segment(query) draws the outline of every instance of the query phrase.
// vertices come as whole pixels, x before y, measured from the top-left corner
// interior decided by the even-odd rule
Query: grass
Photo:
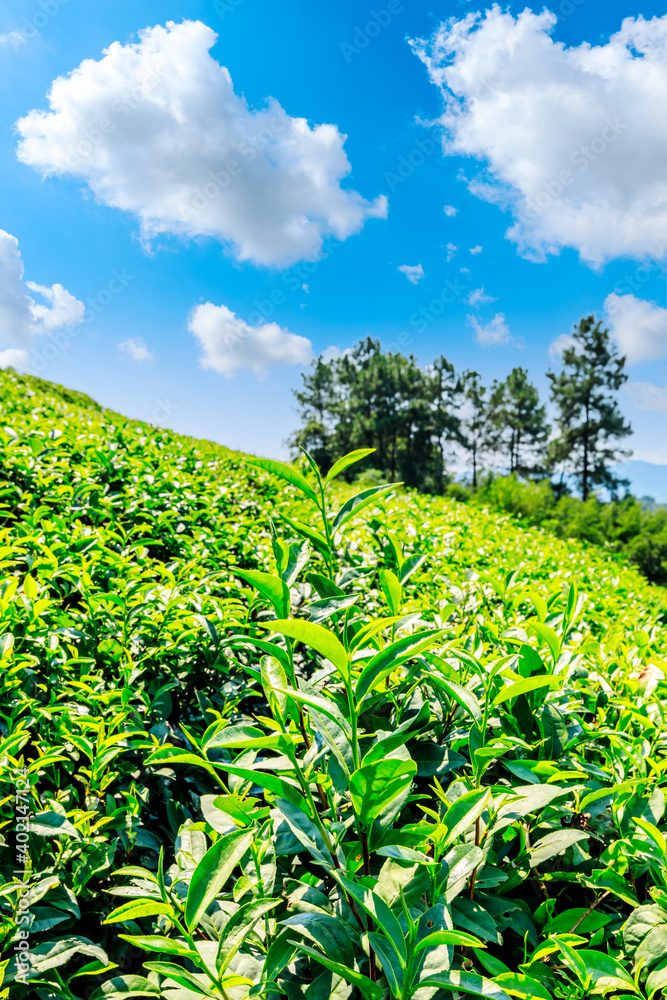
[[[464,994],[492,997],[657,997],[667,980],[667,887],[664,837],[666,592],[592,546],[519,527],[510,517],[454,501],[371,487],[355,498],[354,488],[320,481],[315,469],[263,462],[124,418],[71,391],[7,371],[0,373],[0,601],[2,817],[2,995],[19,998],[218,997],[424,999]]]

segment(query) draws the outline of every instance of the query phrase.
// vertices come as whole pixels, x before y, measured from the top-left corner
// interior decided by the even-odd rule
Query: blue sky
[[[561,0],[552,6],[558,20],[552,26],[516,20],[525,5],[512,4],[466,30],[440,27],[480,9],[471,4],[340,0],[316,5],[303,0],[243,0],[157,3],[96,0],[94,12],[80,0],[6,0],[0,22],[1,228],[13,238],[4,288],[14,332],[0,341],[0,351],[44,377],[83,390],[117,411],[258,454],[285,455],[284,441],[298,424],[291,395],[311,350],[344,349],[368,334],[427,363],[442,353],[459,368],[476,368],[488,382],[524,365],[547,396],[546,368],[558,364],[557,342],[587,312],[606,317],[632,362],[622,404],[635,429],[631,444],[638,459],[667,463],[664,343],[664,272],[652,225],[665,210],[660,112],[650,106],[655,74],[641,72],[664,43],[663,4]],[[210,56],[230,71],[234,93],[248,103],[244,113],[228,93],[222,124],[216,119],[219,94],[199,33],[173,47],[184,75],[175,84],[173,67],[167,73],[172,101],[186,109],[173,134],[144,114],[166,85],[161,77],[120,125],[110,104],[110,131],[64,170],[62,134],[91,137],[115,94],[113,80],[94,89],[100,70],[91,65],[63,91],[61,108],[16,130],[17,121],[50,108],[46,96],[56,78],[70,73],[114,43],[142,45],[137,32],[170,22],[200,21],[219,35]],[[250,127],[271,96],[287,117],[338,129],[351,170],[343,177],[335,140],[312,151],[312,132],[294,128],[313,178],[324,164],[327,181],[308,190],[275,160],[284,155],[284,130],[269,139],[272,160],[227,233],[225,201],[237,197],[234,180],[202,208],[197,223],[184,234],[170,216],[177,177],[197,195],[216,160],[197,161],[211,128]],[[318,260],[303,242],[274,243],[284,216],[252,218],[264,195],[275,205],[296,205],[295,213],[327,216],[312,238],[325,241]],[[39,290],[17,291],[16,254],[20,253],[26,281],[51,289],[56,282],[71,294],[51,301],[62,313],[28,317],[21,295],[41,304]],[[611,72],[589,83],[575,56],[584,42],[606,55]],[[443,97],[439,83],[453,65],[459,76],[459,114],[442,122]],[[583,135],[598,142],[584,171],[572,158]],[[255,333],[275,323],[273,355]],[[548,189],[544,207],[530,213],[531,191]],[[641,26],[610,46],[625,17]],[[491,86],[479,65],[499,59]],[[198,92],[193,98],[189,82],[204,63]],[[116,46],[114,72],[122,72],[123,50]],[[423,59],[407,40],[425,39]],[[574,120],[571,108],[580,104],[592,109]],[[634,90],[623,83],[634,64]],[[344,239],[330,235],[337,223],[345,229]],[[166,34],[150,43],[161,54]],[[562,186],[557,178],[565,168],[572,178]],[[511,64],[501,46],[515,45]],[[4,286],[0,253],[0,317]],[[183,151],[183,137],[191,135],[193,148]],[[215,309],[192,313],[207,302]]]

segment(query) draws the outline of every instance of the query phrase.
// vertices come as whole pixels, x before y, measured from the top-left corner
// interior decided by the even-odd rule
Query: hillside
[[[445,499],[379,491],[354,504],[350,486],[328,486],[333,515],[324,525],[313,517],[314,473],[287,482],[236,452],[123,418],[81,394],[4,370],[0,374],[0,600],[2,816],[3,983],[16,998],[160,996],[173,1000],[287,995],[291,998],[445,998],[454,990],[506,1000],[511,996],[587,996],[592,987],[650,998],[667,982],[667,885],[664,872],[665,696],[667,593],[595,549],[519,527],[508,517]],[[21,928],[29,929],[30,977],[24,978],[17,956]]]

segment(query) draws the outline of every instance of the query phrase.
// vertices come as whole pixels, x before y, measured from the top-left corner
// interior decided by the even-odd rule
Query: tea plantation
[[[390,488],[337,485],[343,459],[324,482],[305,460],[296,468],[251,458],[124,418],[67,389],[0,371],[0,685],[2,997],[112,1000],[133,997],[300,1000],[485,998],[658,998],[667,984],[666,679],[667,593],[595,549],[517,527],[508,516]]]

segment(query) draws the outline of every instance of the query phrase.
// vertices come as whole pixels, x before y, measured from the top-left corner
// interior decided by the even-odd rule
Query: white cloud
[[[561,358],[564,351],[575,344],[573,337],[569,334],[563,333],[553,340],[549,346],[548,351],[549,356],[552,361],[559,361]]]
[[[27,371],[30,366],[30,357],[27,351],[17,348],[11,348],[0,352],[0,368],[4,368],[11,367],[20,371]]]
[[[496,346],[511,343],[511,335],[507,324],[505,315],[501,313],[497,313],[492,320],[485,324],[480,323],[476,316],[470,314],[466,318],[468,323],[474,331],[477,342],[484,346]]]
[[[11,355],[17,358],[30,348],[34,335],[47,334],[66,327],[73,327],[83,322],[85,306],[59,284],[48,287],[24,280],[24,269],[17,238],[0,229],[0,340],[19,348],[19,352]],[[42,297],[48,304],[37,302],[29,295],[28,289]]]
[[[646,462],[657,465],[663,465],[667,464],[667,449],[664,445],[656,448],[634,448],[632,455],[633,460]]]
[[[17,152],[19,159],[46,174],[69,175],[84,179],[100,202],[138,216],[145,240],[164,232],[188,237],[211,236],[228,245],[239,259],[271,266],[317,256],[327,235],[343,240],[360,230],[368,217],[386,217],[386,200],[383,195],[371,203],[340,184],[351,168],[344,150],[345,138],[332,123],[310,126],[306,119],[290,117],[273,98],[262,109],[254,110],[234,90],[229,72],[208,54],[218,35],[201,22],[186,21],[143,29],[136,44],[113,43],[98,61],[85,59],[70,75],[55,79],[48,96],[50,111],[33,110],[16,124],[21,137]]]
[[[444,212],[446,216],[451,217],[456,216],[458,209],[451,205],[444,205]]]
[[[638,409],[654,411],[667,417],[667,387],[655,385],[651,382],[627,382],[623,387],[624,392],[628,395],[633,406]]]
[[[4,33],[0,33],[0,46],[11,46],[15,51],[27,42],[26,36],[21,31],[15,30]]]
[[[421,263],[416,265],[401,265],[396,269],[400,272],[404,274],[411,283],[416,284],[425,276],[422,264]]]
[[[604,306],[611,333],[618,343],[621,353],[627,357],[628,364],[665,358],[667,351],[667,310],[651,302],[637,298],[631,294],[619,295],[612,293],[605,298]]]
[[[486,171],[468,184],[472,193],[511,211],[516,221],[507,233],[524,255],[540,260],[564,247],[576,248],[584,260],[596,266],[619,256],[662,256],[667,228],[667,183],[664,172],[664,149],[667,115],[660,113],[667,87],[667,17],[628,17],[606,44],[568,46],[549,37],[557,18],[546,9],[537,15],[527,8],[515,18],[495,5],[489,10],[444,23],[429,42],[412,43],[446,101],[442,118],[444,151],[450,155],[466,155],[486,162]]]
[[[333,360],[337,360],[352,353],[352,348],[341,349],[335,345],[329,345],[321,354],[321,358],[325,363]]]
[[[470,254],[473,255],[477,255],[482,252],[483,248],[481,245],[477,245],[469,249]]]
[[[142,338],[128,338],[119,344],[119,349],[137,362],[155,362],[155,356],[153,352],[149,350]]]
[[[25,285],[32,291],[38,294],[50,304],[50,306],[34,303],[31,307],[32,314],[38,326],[42,326],[40,332],[50,332],[63,327],[77,325],[83,321],[85,309],[84,304],[78,300],[60,284],[55,284],[50,287],[40,285],[28,280]]]
[[[208,302],[194,308],[189,319],[188,328],[200,342],[204,352],[200,361],[202,368],[211,368],[227,376],[240,369],[250,370],[259,375],[264,374],[268,369],[288,365],[306,365],[313,359],[311,340],[283,329],[275,322],[252,326],[238,317],[224,305],[217,306]]]
[[[469,304],[476,307],[483,304],[487,304],[492,302],[497,301],[497,297],[491,296],[485,293],[483,285],[481,288],[472,291],[467,298],[468,305]]]
[[[459,248],[451,242],[447,242],[447,256],[446,258],[447,262],[450,262]]]

